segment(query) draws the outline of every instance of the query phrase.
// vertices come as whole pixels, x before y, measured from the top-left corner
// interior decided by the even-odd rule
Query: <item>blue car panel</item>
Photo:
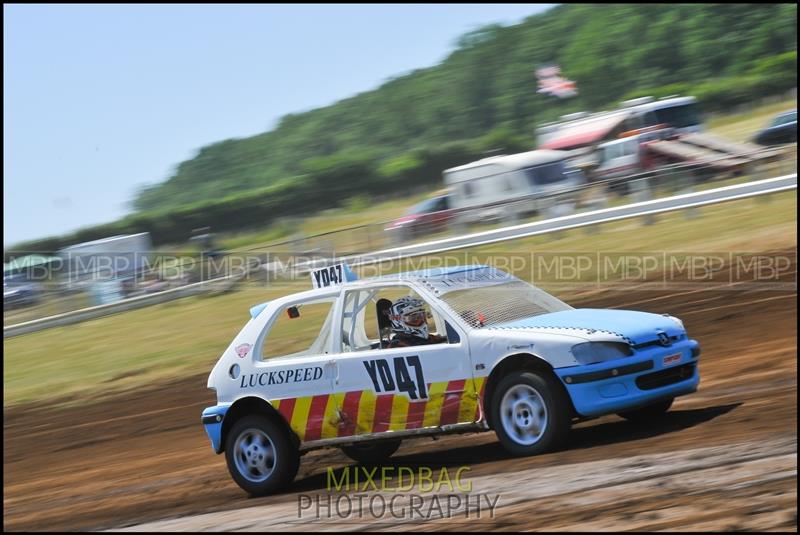
[[[216,405],[216,406],[205,408],[202,414],[202,422],[206,432],[212,444],[212,447],[216,453],[222,452],[222,428],[225,415],[229,409],[229,405]]]
[[[630,357],[590,365],[561,368],[554,370],[568,391],[578,414],[589,417],[615,413],[633,409],[665,399],[694,392],[699,384],[698,362],[699,344],[694,340],[684,340],[669,347],[653,346],[637,351]]]

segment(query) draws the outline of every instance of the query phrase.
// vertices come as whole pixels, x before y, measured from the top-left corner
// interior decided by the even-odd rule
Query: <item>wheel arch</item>
[[[221,431],[220,448],[220,453],[225,451],[225,445],[228,434],[237,421],[246,416],[253,414],[257,414],[264,415],[277,423],[284,428],[294,446],[299,447],[300,441],[284,417],[266,400],[257,396],[248,396],[236,400],[226,412]]]
[[[534,371],[552,377],[562,390],[569,401],[571,413],[576,414],[574,406],[565,386],[555,373],[551,364],[541,357],[532,353],[517,353],[505,357],[496,363],[488,376],[484,392],[484,399],[482,400],[486,422],[489,427],[494,429],[491,415],[492,398],[500,381],[510,373],[521,371]]]

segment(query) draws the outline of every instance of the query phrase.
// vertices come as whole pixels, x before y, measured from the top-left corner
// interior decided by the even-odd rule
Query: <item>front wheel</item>
[[[362,464],[372,465],[381,463],[387,460],[393,454],[397,451],[401,443],[401,440],[392,440],[390,441],[364,443],[357,443],[349,446],[345,446],[341,448],[346,455],[353,460]]]
[[[512,373],[500,381],[492,398],[491,406],[493,427],[500,442],[512,454],[522,456],[533,455],[556,449],[565,441],[571,426],[571,408],[566,394],[554,378],[537,373],[525,371]]]
[[[236,422],[227,437],[225,452],[228,468],[234,481],[243,489],[254,496],[266,495],[281,489],[293,480],[299,467],[299,453],[292,443],[285,428],[263,415],[249,415]]]
[[[618,413],[619,416],[633,422],[645,422],[660,417],[669,410],[675,398],[669,398],[650,405],[648,405],[639,409]]]

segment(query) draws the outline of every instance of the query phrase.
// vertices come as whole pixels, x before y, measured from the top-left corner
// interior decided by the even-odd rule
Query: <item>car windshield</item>
[[[424,201],[412,207],[405,215],[410,215],[428,213],[435,211],[439,198],[431,198]]]
[[[549,164],[528,168],[524,170],[530,184],[534,186],[540,186],[559,182],[566,179],[564,171],[564,163],[561,161],[557,161]]]
[[[796,111],[792,112],[777,116],[773,121],[771,125],[772,127],[790,123],[792,122],[796,122]]]
[[[684,105],[676,106],[654,110],[658,123],[664,123],[676,128],[683,128],[698,125],[699,120],[696,104],[688,104]]]
[[[442,301],[468,324],[476,329],[500,325],[505,323],[552,312],[571,309],[572,307],[539,288],[511,276],[507,282],[488,286],[465,287],[444,293],[441,297]]]

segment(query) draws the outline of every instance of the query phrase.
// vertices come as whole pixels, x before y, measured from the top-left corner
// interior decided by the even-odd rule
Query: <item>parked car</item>
[[[225,455],[231,477],[244,490],[257,496],[277,491],[295,479],[302,451],[334,446],[361,463],[380,463],[393,454],[403,439],[452,433],[494,430],[500,443],[513,455],[535,455],[564,445],[574,422],[611,414],[639,422],[655,421],[668,411],[674,398],[695,392],[699,383],[699,343],[689,337],[682,321],[670,315],[613,309],[575,309],[541,289],[491,266],[477,265],[422,270],[359,280],[343,263],[310,272],[314,289],[289,295],[252,307],[249,321],[229,344],[208,377],[207,387],[214,390],[218,403],[203,410],[202,421],[215,453]],[[423,302],[427,337],[422,345],[394,346],[392,304],[408,298]]]
[[[41,289],[40,285],[36,283],[18,280],[13,280],[8,278],[4,278],[4,295],[3,299],[4,309],[9,309],[35,305],[40,301],[41,295]]]
[[[398,241],[403,241],[446,229],[448,224],[453,217],[453,211],[451,207],[451,194],[445,193],[425,200],[411,208],[406,214],[392,222],[385,230],[394,234]]]
[[[777,115],[767,127],[756,134],[753,138],[753,142],[762,145],[773,145],[796,142],[797,140],[797,124],[796,109]]]

